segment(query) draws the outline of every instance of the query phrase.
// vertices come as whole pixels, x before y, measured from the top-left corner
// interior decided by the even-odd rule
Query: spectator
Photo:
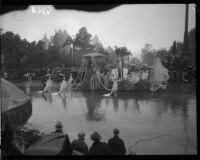
[[[73,139],[72,145],[72,149],[76,151],[80,152],[84,154],[88,154],[88,147],[84,140],[85,140],[85,133],[82,131],[81,130],[78,134],[78,139],[74,140]]]
[[[108,145],[104,142],[100,142],[101,138],[101,137],[98,132],[94,132],[90,137],[93,142],[94,140],[94,142],[90,148],[89,151],[89,155],[111,155],[111,151]]]
[[[72,155],[72,150],[69,138],[67,134],[65,136],[65,140],[63,150],[61,151],[61,155]],[[64,134],[63,131],[63,126],[61,122],[59,121],[58,121],[55,127],[55,132],[52,133],[54,134],[58,134],[63,135]]]
[[[119,138],[119,129],[115,128],[113,131],[114,137],[110,139],[109,138],[108,144],[111,150],[113,155],[125,155],[126,151],[125,145],[123,140]]]

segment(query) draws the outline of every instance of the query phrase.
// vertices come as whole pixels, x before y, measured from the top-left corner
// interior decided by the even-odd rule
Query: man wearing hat
[[[81,130],[78,134],[78,139],[74,140],[73,140],[71,145],[73,150],[74,150],[74,152],[78,154],[77,151],[82,153],[83,154],[88,154],[88,147],[84,140],[85,140],[85,133],[82,131]]]
[[[104,142],[100,142],[101,138],[101,137],[98,132],[94,132],[90,137],[93,142],[94,140],[94,142],[90,148],[89,151],[89,155],[111,155],[111,151],[108,145]]]
[[[119,138],[119,129],[115,128],[113,131],[114,137],[110,139],[109,138],[108,144],[111,150],[113,155],[125,155],[126,151],[125,145],[123,140]]]
[[[59,121],[58,120],[55,126],[55,132],[51,133],[54,135],[60,136],[64,135],[65,136],[65,140],[63,145],[62,150],[60,153],[62,155],[72,155],[72,149],[71,144],[69,138],[67,134],[63,133],[63,126],[61,122]]]
[[[59,121],[58,121],[55,126],[55,133],[63,133],[63,126],[61,122]]]

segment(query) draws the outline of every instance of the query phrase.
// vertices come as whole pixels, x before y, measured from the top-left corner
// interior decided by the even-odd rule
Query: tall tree
[[[192,65],[195,70],[196,68],[196,28],[193,28],[189,33],[189,39],[188,37],[189,41],[189,53],[191,56]]]
[[[65,44],[67,39],[72,37],[66,32],[68,31],[62,30],[64,31],[60,30],[59,30],[54,32],[56,33],[50,38],[51,42],[50,44],[51,44],[49,48],[49,54],[51,63],[53,63],[55,65],[61,65],[66,64],[68,58],[66,57],[69,57],[70,53],[70,46],[66,45]]]
[[[45,33],[44,36],[41,40],[43,43],[44,41],[44,48],[47,49],[49,48],[50,44],[50,40]]]
[[[91,43],[94,47],[93,50],[94,48],[94,52],[98,52],[103,51],[103,46],[99,39],[97,35],[96,35],[92,38]]]
[[[121,72],[122,74],[121,75],[123,79],[123,73],[124,61],[125,57],[129,56],[131,53],[126,47],[119,47],[115,46],[115,52],[117,56],[118,56],[121,61]]]
[[[154,53],[153,52],[152,45],[150,44],[145,44],[144,48],[142,48],[142,50],[141,59],[143,64],[152,65],[155,58],[156,57]]]
[[[77,33],[75,39],[74,44],[75,42],[75,47],[79,50],[80,50],[84,53],[82,54],[89,52],[87,51],[91,51],[92,47],[91,43],[91,39],[92,35],[91,34],[87,32],[87,28],[86,27],[82,27],[79,31],[79,33]]]

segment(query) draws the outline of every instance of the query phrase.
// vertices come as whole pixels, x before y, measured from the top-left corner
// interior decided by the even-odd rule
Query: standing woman
[[[49,78],[46,82],[46,85],[43,91],[43,92],[47,92],[51,93],[51,89],[53,85],[53,80],[52,82],[50,75]]]
[[[118,83],[117,79],[114,79],[113,82],[113,86],[112,90],[113,90],[115,96],[117,96],[118,85],[117,81]]]
[[[71,72],[68,83],[68,85],[71,85],[73,80],[73,77]]]
[[[65,78],[64,76],[62,83],[61,81],[60,87],[59,94],[63,93],[65,90],[67,86],[67,83]]]

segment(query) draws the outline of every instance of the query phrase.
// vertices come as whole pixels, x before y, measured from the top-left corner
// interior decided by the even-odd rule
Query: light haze
[[[94,36],[96,34],[104,46],[105,47],[109,46],[114,47],[115,45],[119,47],[121,46],[125,46],[132,52],[133,56],[138,56],[146,43],[152,44],[154,49],[164,48],[168,49],[172,44],[174,40],[179,41],[183,41],[185,24],[185,4],[135,4],[131,4],[127,5],[123,5],[107,11],[101,12],[91,12],[71,10],[57,10],[52,6],[29,6],[28,10],[11,12],[0,16],[0,25],[4,31],[10,31],[20,35],[21,38],[25,38],[29,41],[39,41],[46,33],[48,37],[54,34],[56,30],[60,29],[65,30],[73,37],[78,32],[81,27],[85,26],[89,32]],[[189,31],[196,26],[195,13],[195,5],[190,3],[189,8]],[[49,11],[49,15],[47,12],[43,13],[34,12],[33,7],[44,8],[45,11]]]

